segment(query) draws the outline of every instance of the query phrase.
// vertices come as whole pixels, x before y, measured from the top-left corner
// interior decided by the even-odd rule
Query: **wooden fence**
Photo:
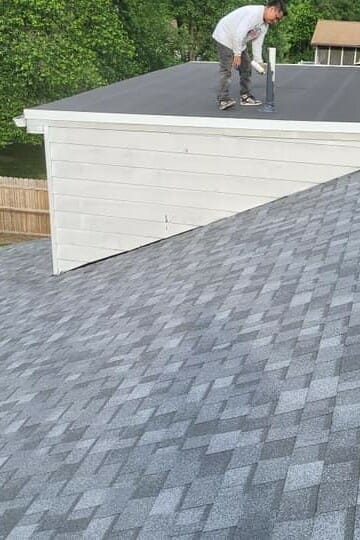
[[[50,224],[47,183],[46,180],[25,179],[21,178],[0,177],[0,233],[9,233],[14,234],[29,235],[33,237],[46,237],[50,235]]]

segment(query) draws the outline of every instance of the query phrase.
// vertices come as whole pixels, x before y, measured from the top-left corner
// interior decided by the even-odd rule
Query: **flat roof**
[[[243,107],[238,105],[228,111],[219,111],[216,104],[216,97],[218,64],[214,62],[191,62],[139,76],[34,108],[31,110],[144,115],[158,115],[184,117],[204,117],[285,120],[295,121],[348,122],[360,122],[359,92],[360,84],[360,67],[344,67],[305,65],[278,65],[276,69],[275,92],[275,113],[265,113],[261,107]],[[253,92],[258,98],[265,100],[266,77],[253,73]],[[234,71],[231,89],[232,94],[236,99],[239,94],[238,74]]]

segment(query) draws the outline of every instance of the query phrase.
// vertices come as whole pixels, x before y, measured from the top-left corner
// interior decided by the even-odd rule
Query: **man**
[[[260,105],[260,101],[251,94],[251,63],[247,48],[247,42],[252,41],[253,60],[263,64],[262,53],[263,42],[269,26],[279,22],[287,13],[286,6],[283,0],[270,0],[266,6],[258,5],[250,5],[239,8],[231,12],[219,21],[212,36],[217,44],[220,68],[220,82],[217,99],[220,111],[236,105],[236,101],[229,95],[232,65],[239,71],[240,79],[240,104],[245,106]]]

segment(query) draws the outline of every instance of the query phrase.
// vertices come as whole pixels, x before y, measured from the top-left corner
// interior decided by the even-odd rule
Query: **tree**
[[[112,5],[110,0],[3,0],[0,7],[0,147],[17,140],[26,140],[27,136],[13,125],[12,118],[20,114],[24,108],[51,101],[115,81],[136,74],[136,69],[133,63],[134,47]]]
[[[354,21],[360,21],[360,6],[359,2],[355,2],[352,0],[338,0],[335,2],[330,2],[327,0],[312,0],[313,8],[318,18],[327,19]]]
[[[217,0],[170,0],[177,25],[179,38],[179,50],[182,61],[194,60],[199,58],[203,60],[211,60],[216,58],[215,49],[212,38],[212,34],[216,24],[220,18],[234,9],[248,3],[246,0],[226,0],[222,3]],[[257,0],[253,3],[259,3]]]
[[[146,72],[167,67],[176,63],[177,34],[176,29],[172,23],[173,18],[168,0],[157,0],[156,5],[156,9],[154,9],[154,0],[113,0],[114,5],[129,36],[133,41],[135,45],[136,55],[136,61],[141,72]]]
[[[311,40],[316,24],[318,17],[314,8],[311,0],[296,0],[290,3],[288,17],[279,26],[279,32],[283,41],[286,52],[285,59],[288,62],[297,62],[301,60],[309,60],[313,58],[314,53],[311,44]]]

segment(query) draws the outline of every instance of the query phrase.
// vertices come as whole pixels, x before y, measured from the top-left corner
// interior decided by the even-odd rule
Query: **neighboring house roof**
[[[359,480],[360,374],[359,217],[360,173],[355,173],[192,231],[56,277],[50,275],[50,244],[44,240],[0,249],[0,332],[1,340],[0,429],[1,533],[11,538],[65,537],[69,534],[84,538],[193,538],[312,538],[353,537]]]
[[[354,21],[321,20],[318,20],[311,42],[312,45],[317,46],[351,47],[360,47],[360,22]]]

